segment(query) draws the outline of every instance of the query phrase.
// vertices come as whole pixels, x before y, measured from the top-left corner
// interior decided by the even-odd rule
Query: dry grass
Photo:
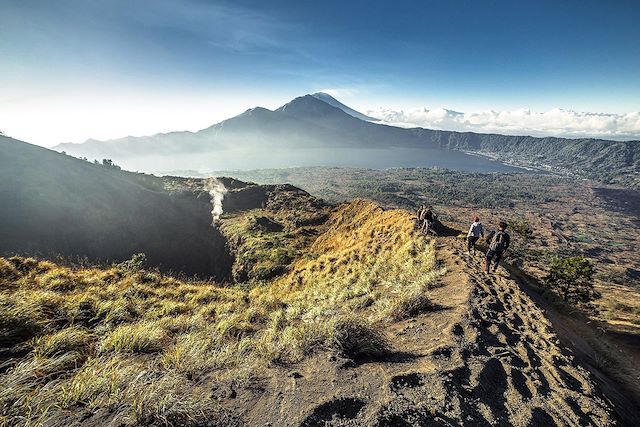
[[[20,258],[0,259],[0,345],[20,357],[0,377],[0,412],[6,423],[34,424],[57,421],[68,408],[110,408],[126,419],[142,424],[173,425],[229,424],[234,422],[211,393],[215,383],[247,384],[266,372],[268,365],[297,363],[316,351],[333,350],[350,357],[378,356],[391,350],[383,332],[385,323],[432,309],[426,294],[441,272],[434,270],[433,244],[414,234],[411,215],[402,211],[384,211],[369,202],[357,201],[336,209],[322,235],[297,259],[288,273],[260,286],[219,287],[212,283],[180,281],[154,272],[124,270],[117,267],[106,269],[70,269],[45,261]]]

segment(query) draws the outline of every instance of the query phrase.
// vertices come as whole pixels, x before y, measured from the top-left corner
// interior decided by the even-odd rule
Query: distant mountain
[[[375,122],[380,121],[379,119],[365,115],[343,104],[330,95],[326,93],[322,92],[318,92],[311,95],[312,96],[334,107],[338,108],[348,114],[356,118],[367,121],[371,121]]]
[[[592,138],[572,139],[553,137],[509,136],[497,134],[480,134],[468,132],[439,131],[418,128],[410,130],[426,143],[433,144],[443,148],[484,154],[501,161],[555,172],[572,174],[610,184],[617,184],[640,190],[640,141],[612,141]]]
[[[78,257],[107,262],[127,260],[133,254],[142,252],[147,255],[149,266],[157,266],[163,269],[222,279],[230,261],[225,248],[225,240],[216,228],[211,226],[211,206],[208,194],[203,197],[189,191],[166,191],[162,178],[123,171],[113,166],[95,164],[6,137],[0,136],[0,245],[0,256],[23,255]]]
[[[276,168],[296,166],[353,166],[377,168],[419,166],[438,166],[451,169],[477,171],[517,171],[498,162],[466,154],[472,152],[512,164],[581,176],[640,189],[640,141],[621,142],[592,139],[541,138],[433,130],[420,128],[405,129],[372,122],[370,118],[346,106],[327,94],[318,93],[299,97],[273,111],[258,107],[197,132],[175,132],[144,137],[130,137],[107,141],[89,140],[81,144],[61,144],[54,148],[75,156],[93,159],[110,158],[130,169],[153,171],[188,169],[209,170]]]

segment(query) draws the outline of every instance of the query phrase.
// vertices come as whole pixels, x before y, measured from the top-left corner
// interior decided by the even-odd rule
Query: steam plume
[[[211,197],[212,209],[211,213],[212,215],[212,225],[215,225],[218,221],[223,212],[222,201],[223,203],[224,196],[228,191],[222,182],[215,178],[211,177],[206,180],[205,184],[205,188],[209,193]]]

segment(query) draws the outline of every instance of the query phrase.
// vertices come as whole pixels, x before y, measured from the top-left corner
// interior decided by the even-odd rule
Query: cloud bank
[[[521,109],[510,111],[487,111],[475,113],[464,113],[443,108],[431,109],[423,108],[409,111],[380,108],[375,110],[370,110],[365,113],[395,126],[410,127],[424,127],[424,128],[485,133],[496,133],[516,135],[553,136],[576,138],[589,137],[620,140],[633,139],[640,139],[640,112],[632,112],[624,114],[581,112],[556,108],[545,112],[536,112],[526,109]]]

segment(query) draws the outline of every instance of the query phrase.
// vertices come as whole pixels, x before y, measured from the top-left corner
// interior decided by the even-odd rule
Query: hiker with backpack
[[[437,234],[436,233],[433,227],[434,223],[437,218],[437,215],[433,212],[432,207],[433,206],[428,206],[424,213],[424,230],[423,230],[425,235],[428,235],[429,231],[433,232],[433,234]]]
[[[491,272],[491,261],[494,260],[494,265],[493,272],[497,269],[499,263],[503,256],[504,252],[508,249],[510,242],[510,236],[506,231],[507,223],[502,220],[499,224],[499,229],[493,236],[485,257],[485,270],[487,274]]]
[[[473,254],[476,255],[476,244],[480,237],[484,237],[484,228],[478,216],[474,216],[474,222],[472,223],[467,236],[467,253],[471,253],[472,248],[473,250]]]

